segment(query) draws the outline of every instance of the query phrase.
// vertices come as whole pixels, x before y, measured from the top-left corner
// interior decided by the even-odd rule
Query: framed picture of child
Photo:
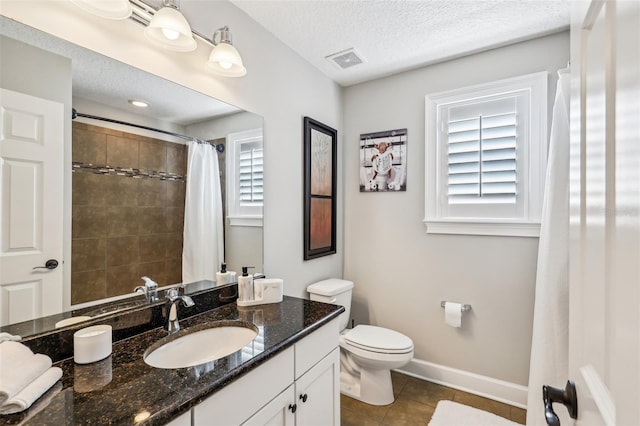
[[[360,192],[375,192],[406,191],[406,159],[407,129],[397,129],[364,134],[360,134]]]

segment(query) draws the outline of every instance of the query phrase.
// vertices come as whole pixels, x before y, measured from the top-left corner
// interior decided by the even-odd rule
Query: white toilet
[[[349,320],[352,294],[353,282],[339,279],[329,279],[312,284],[307,287],[311,300],[345,306],[345,312],[340,316],[341,378],[341,393],[371,405],[384,405],[391,404],[394,399],[390,370],[406,365],[413,357],[413,341],[408,337],[395,331],[380,327],[367,325],[358,325],[352,329],[346,329]]]

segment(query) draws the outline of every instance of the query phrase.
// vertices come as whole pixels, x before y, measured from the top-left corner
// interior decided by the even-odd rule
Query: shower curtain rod
[[[216,144],[206,141],[189,136],[184,135],[168,131],[122,121],[103,117],[80,113],[73,108],[72,111],[72,119],[79,117],[94,119],[107,122],[129,126],[151,131],[157,132],[176,137],[186,140],[204,144],[210,144],[220,153],[224,152],[225,147],[221,144]]]

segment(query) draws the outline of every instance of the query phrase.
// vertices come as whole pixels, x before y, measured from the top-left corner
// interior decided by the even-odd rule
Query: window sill
[[[461,221],[440,221],[425,219],[424,222],[427,234],[445,234],[468,235],[503,236],[526,237],[539,237],[540,233],[540,224],[529,222],[517,222],[471,221],[467,222]]]
[[[229,225],[232,226],[255,227],[263,227],[263,216],[228,216]]]

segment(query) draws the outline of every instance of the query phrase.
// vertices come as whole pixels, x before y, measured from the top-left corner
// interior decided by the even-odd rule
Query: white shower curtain
[[[535,298],[533,330],[528,391],[527,418],[526,425],[546,425],[542,395],[542,385],[546,384],[557,387],[564,387],[568,378],[568,336],[569,298],[569,279],[568,275],[569,259],[569,127],[570,73],[568,69],[558,71],[558,79],[551,131],[539,244]],[[562,424],[571,424],[566,410],[556,410]]]
[[[182,265],[184,283],[201,280],[210,280],[215,281],[215,274],[224,258],[223,229],[223,218],[218,160],[216,149],[212,145],[189,142],[186,190],[184,224],[183,259]]]

